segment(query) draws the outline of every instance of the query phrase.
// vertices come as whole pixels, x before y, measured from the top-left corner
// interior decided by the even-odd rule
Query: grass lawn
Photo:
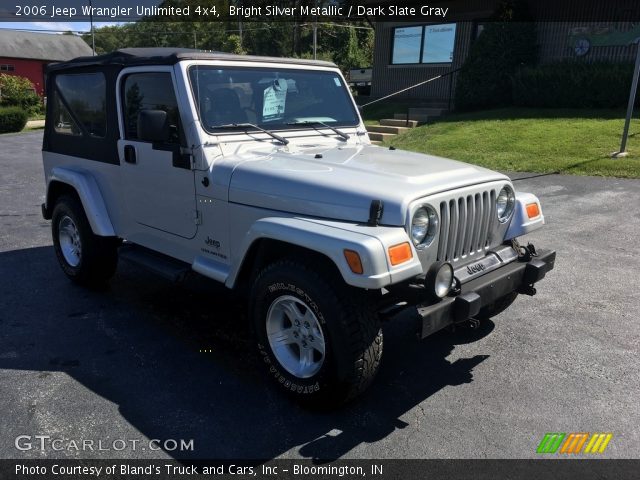
[[[395,101],[380,101],[366,107],[360,112],[365,125],[378,125],[380,119],[387,118],[394,118],[394,113],[406,113],[409,107],[416,106],[415,103],[410,100],[397,100]],[[357,105],[361,105],[370,101],[369,97],[355,97]]]
[[[399,148],[451,158],[503,171],[518,171],[640,178],[640,120],[632,119],[627,147],[630,153],[627,158],[610,159],[610,154],[619,149],[624,122],[624,110],[571,110],[506,108],[465,114],[452,114],[432,124],[416,128],[393,139],[389,143]]]

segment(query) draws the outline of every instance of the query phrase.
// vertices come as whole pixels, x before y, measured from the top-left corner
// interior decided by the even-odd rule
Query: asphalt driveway
[[[364,399],[336,413],[315,414],[303,410],[279,394],[263,374],[244,323],[244,306],[232,300],[224,289],[198,276],[178,287],[134,267],[122,264],[107,290],[89,291],[69,283],[58,267],[51,244],[49,223],[39,216],[44,189],[40,152],[42,133],[0,136],[0,414],[0,458],[88,457],[93,458],[187,457],[192,458],[535,458],[537,445],[546,432],[613,432],[605,457],[638,457],[640,442],[640,256],[638,250],[640,227],[640,181],[552,175],[517,175],[516,189],[535,192],[541,199],[548,226],[528,238],[538,246],[557,250],[556,268],[538,287],[538,296],[519,298],[512,307],[471,338],[445,332],[420,342],[415,339],[412,324],[392,323],[385,326],[385,357],[377,380]],[[69,440],[100,440],[111,446],[116,439],[139,439],[141,448],[103,451],[16,449],[15,437],[42,435]],[[193,440],[194,451],[152,450],[143,447],[148,439]]]

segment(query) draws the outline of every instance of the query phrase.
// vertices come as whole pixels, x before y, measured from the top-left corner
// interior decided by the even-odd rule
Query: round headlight
[[[412,219],[411,228],[411,234],[412,240],[415,246],[427,247],[433,242],[438,230],[438,218],[434,209],[430,206],[424,206],[416,210]]]
[[[448,294],[451,288],[453,280],[453,271],[452,267],[449,263],[445,263],[438,271],[436,275],[434,287],[434,292],[438,297],[443,298]]]
[[[509,185],[505,185],[500,191],[496,200],[496,209],[498,220],[502,223],[506,222],[510,217],[513,211],[515,203],[515,194],[513,190]]]
[[[454,274],[453,268],[450,263],[443,263],[440,262],[432,264],[425,277],[425,288],[427,293],[435,300],[445,298],[451,290],[453,284]]]

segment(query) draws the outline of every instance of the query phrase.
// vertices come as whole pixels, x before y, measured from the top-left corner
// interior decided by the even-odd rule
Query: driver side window
[[[147,73],[136,73],[126,76],[123,86],[123,95],[125,136],[126,140],[135,140],[139,139],[137,130],[138,114],[143,110],[164,110],[167,114],[170,135],[168,143],[181,145],[183,136],[178,107],[171,74],[167,72],[149,72]]]

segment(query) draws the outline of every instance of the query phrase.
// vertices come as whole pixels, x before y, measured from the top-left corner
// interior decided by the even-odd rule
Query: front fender
[[[94,177],[90,174],[86,172],[66,167],[54,167],[52,170],[48,180],[47,197],[47,208],[52,209],[53,207],[50,196],[51,192],[51,185],[55,182],[59,182],[73,187],[79,197],[92,230],[94,234],[101,236],[114,236],[116,235],[112,224],[104,201],[98,185]]]
[[[530,193],[516,192],[516,204],[514,208],[514,213],[504,239],[509,240],[529,233],[542,227],[545,223],[539,199],[534,195]],[[527,212],[527,205],[536,203],[538,207],[539,215],[530,219]]]
[[[238,256],[243,259],[255,241],[266,238],[296,245],[325,255],[336,265],[346,283],[359,288],[378,289],[390,284],[397,279],[397,274],[414,275],[421,273],[419,262],[411,262],[393,269],[389,268],[386,250],[388,246],[407,240],[403,228],[371,227],[320,221],[298,218],[269,217],[261,219],[253,224],[243,241]],[[363,268],[363,274],[356,274],[351,271],[344,256],[344,249],[354,250],[359,254]],[[243,262],[239,261],[235,263],[225,283],[229,288],[233,288]]]

